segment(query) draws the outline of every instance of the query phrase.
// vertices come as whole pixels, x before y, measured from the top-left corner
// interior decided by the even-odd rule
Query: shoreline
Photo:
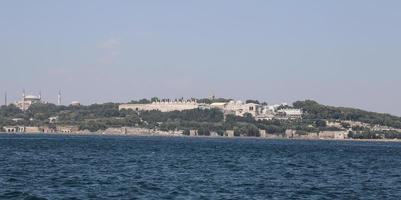
[[[358,142],[393,142],[397,143],[401,141],[400,139],[349,139],[351,138],[343,139],[339,139],[317,138],[294,138],[272,137],[237,137],[215,136],[194,136],[178,135],[170,134],[172,135],[162,134],[145,134],[147,133],[139,134],[141,133],[133,134],[111,133],[100,133],[94,132],[86,133],[88,132],[78,133],[80,132],[74,133],[54,133],[32,132],[20,132],[16,133],[4,132],[0,132],[0,135],[45,135],[68,136],[111,136],[134,137],[168,137],[187,138],[222,139],[247,139],[270,140],[281,140],[304,141],[335,141]]]

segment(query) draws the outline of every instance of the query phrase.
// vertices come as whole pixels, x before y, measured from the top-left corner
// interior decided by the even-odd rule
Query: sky
[[[6,0],[0,2],[0,94],[7,92],[9,102],[19,100],[23,89],[32,94],[42,93],[43,99],[56,104],[58,91],[62,91],[62,104],[68,104],[72,101],[79,101],[84,104],[111,102],[127,102],[134,99],[156,97],[171,98],[208,97],[212,95],[240,100],[255,99],[270,103],[293,102],[297,100],[311,99],[327,105],[353,107],[401,116],[401,1],[395,0],[302,0],[253,0],[249,1],[223,0],[140,1],[122,0],[111,1],[93,0],[82,1],[74,0],[36,0]]]

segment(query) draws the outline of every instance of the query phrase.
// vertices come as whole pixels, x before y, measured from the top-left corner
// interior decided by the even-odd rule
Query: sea
[[[401,143],[396,142],[277,140],[242,138],[232,138],[158,137],[42,135],[22,135],[0,134],[0,199],[174,199],[309,199],[401,199]]]

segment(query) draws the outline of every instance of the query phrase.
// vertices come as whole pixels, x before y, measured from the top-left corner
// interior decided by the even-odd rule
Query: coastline
[[[187,138],[220,139],[246,139],[269,140],[281,140],[304,141],[333,141],[356,142],[397,142],[395,143],[401,142],[401,139],[351,139],[349,138],[344,139],[312,138],[295,138],[273,137],[237,137],[215,136],[192,136],[172,134],[156,134],[140,133],[130,134],[118,133],[86,132],[64,133],[54,133],[32,132],[14,133],[4,132],[0,132],[0,135],[44,135],[67,136],[104,136],[133,137],[168,137]]]

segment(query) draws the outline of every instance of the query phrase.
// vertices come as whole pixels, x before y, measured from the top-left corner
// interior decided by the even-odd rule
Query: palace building
[[[158,110],[162,112],[180,111],[200,108],[203,106],[195,101],[187,100],[173,101],[167,100],[165,101],[159,101],[146,104],[123,104],[119,105],[119,110],[125,109],[128,110],[130,109],[136,111],[143,111]]]

